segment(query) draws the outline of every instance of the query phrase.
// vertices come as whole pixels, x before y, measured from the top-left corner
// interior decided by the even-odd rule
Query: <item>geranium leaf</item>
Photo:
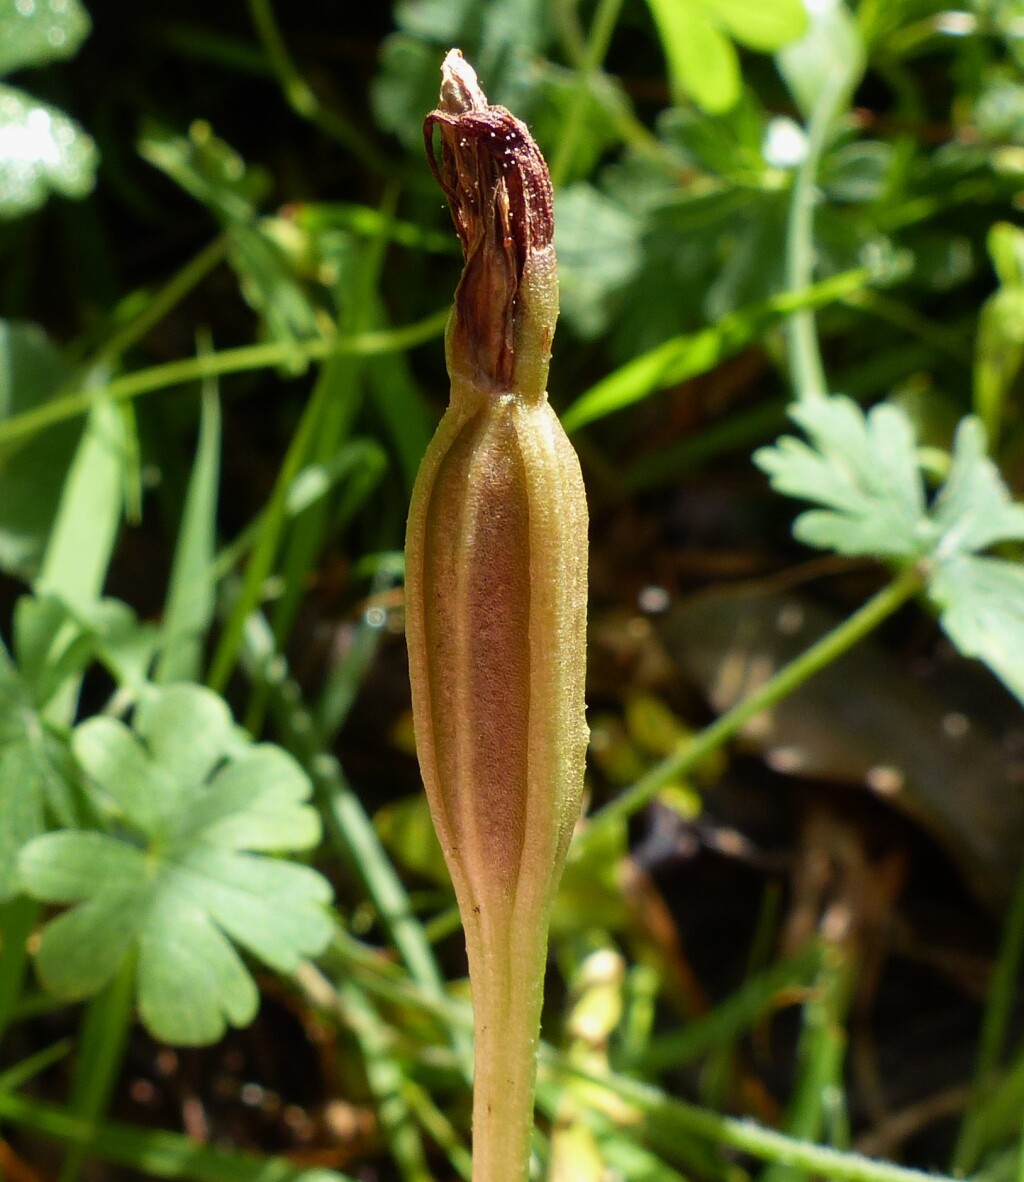
[[[311,868],[264,855],[314,846],[320,837],[319,817],[307,802],[312,788],[307,776],[284,751],[267,745],[254,746],[234,724],[224,701],[203,686],[178,684],[162,689],[149,687],[134,717],[134,730],[111,718],[94,718],[77,727],[72,741],[98,811],[116,823],[117,833],[67,833],[36,837],[22,850],[18,868],[26,890],[43,901],[71,903],[73,907],[43,927],[37,958],[42,984],[60,996],[78,998],[96,991],[132,956],[136,957],[138,1006],[143,1021],[155,1037],[192,1046],[217,1040],[228,1025],[250,1022],[258,1003],[257,989],[234,943],[279,972],[293,972],[304,957],[320,953],[331,936],[330,884]]]
[[[1024,564],[978,554],[994,545],[1024,541],[1024,506],[1014,503],[998,469],[986,453],[985,431],[979,418],[965,417],[957,428],[946,481],[930,506],[925,503],[923,479],[911,423],[902,409],[882,403],[866,416],[852,400],[834,395],[802,403],[791,415],[807,432],[809,443],[788,436],[753,456],[776,490],[823,507],[799,515],[793,534],[806,543],[850,555],[865,555],[922,563],[928,596],[939,607],[941,625],[963,655],[980,659],[1024,702]]]

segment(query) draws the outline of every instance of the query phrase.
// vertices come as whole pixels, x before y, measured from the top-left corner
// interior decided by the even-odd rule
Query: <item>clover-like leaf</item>
[[[961,654],[983,660],[1018,699],[1024,702],[1024,565],[995,558],[966,554],[959,554],[936,564],[929,581],[929,595],[941,609],[940,624]]]
[[[970,416],[963,420],[957,429],[950,468],[944,485],[934,507],[933,520],[943,538],[936,557],[949,553],[982,551],[1000,542],[1024,540],[1024,506],[1013,503],[996,466],[986,455],[985,432],[979,420]]]
[[[0,76],[25,66],[43,65],[48,62],[73,56],[90,31],[90,17],[78,0],[0,0]]]
[[[793,533],[802,541],[838,552],[922,563],[928,597],[938,607],[940,625],[963,655],[980,659],[1024,702],[1024,564],[981,554],[994,545],[1024,542],[1024,505],[1014,503],[995,464],[986,453],[986,432],[979,418],[968,416],[957,426],[947,479],[930,506],[925,503],[922,474],[911,422],[903,410],[883,403],[866,415],[848,398],[833,396],[802,403],[791,415],[808,433],[810,444],[788,436],[754,454],[755,462],[768,474],[775,490],[825,507],[799,515]]]
[[[97,162],[97,154],[94,142],[78,123],[57,109],[20,90],[0,84],[0,217],[16,217],[41,206],[51,191],[70,197],[83,197],[92,190]]]
[[[320,838],[320,819],[308,802],[311,783],[290,755],[271,745],[253,745],[234,723],[221,697],[199,686],[175,685],[151,692],[136,711],[133,730],[111,718],[93,718],[76,728],[72,744],[98,811],[110,821],[111,833],[66,832],[45,835],[29,842],[18,861],[21,882],[37,899],[72,906],[42,930],[36,963],[44,987],[64,998],[84,998],[104,986],[132,956],[137,966],[137,999],[142,1020],[154,1036],[168,1042],[197,1045],[218,1040],[227,1024],[244,1025],[254,1017],[259,995],[239,948],[280,972],[292,972],[304,957],[320,952],[330,937],[329,884],[311,868],[264,855],[313,847]]]
[[[0,903],[19,893],[16,865],[19,852],[26,843],[43,832],[48,813],[66,824],[73,824],[76,818],[73,763],[62,738],[48,728],[38,710],[32,687],[17,669],[4,647],[0,643]]]
[[[773,447],[759,450],[753,459],[769,476],[776,491],[820,504],[826,508],[801,514],[794,527],[794,534],[804,543],[850,555],[869,554],[885,557],[912,557],[920,554],[925,546],[921,533],[925,511],[924,488],[918,464],[912,427],[904,412],[883,403],[866,416],[851,399],[839,396],[803,401],[791,414],[809,436],[811,444],[786,436]]]

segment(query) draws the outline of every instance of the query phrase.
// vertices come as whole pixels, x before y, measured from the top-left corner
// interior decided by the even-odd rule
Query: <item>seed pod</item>
[[[454,49],[444,61],[440,105],[424,124],[429,158],[448,200],[466,259],[445,339],[452,400],[421,465],[410,508],[406,557],[406,613],[417,752],[434,822],[451,873],[465,927],[475,1014],[474,1178],[494,1182],[524,1178],[529,1149],[535,1052],[550,909],[580,804],[587,733],[584,700],[588,512],[578,460],[548,402],[545,387],[558,303],[551,192],[546,166],[526,127],[503,108],[489,105],[466,61]],[[441,164],[433,159],[434,129],[441,135]]]

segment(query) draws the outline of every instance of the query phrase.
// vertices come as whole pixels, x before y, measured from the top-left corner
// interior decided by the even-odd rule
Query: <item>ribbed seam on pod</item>
[[[407,547],[407,625],[420,762],[438,833],[465,912],[474,915],[484,902],[492,909],[546,909],[579,809],[587,735],[583,695],[586,612],[586,504],[577,459],[547,401],[527,403],[516,394],[478,398],[474,409],[450,408],[425,458],[409,524]]]
[[[433,819],[453,879],[466,936],[474,1009],[475,1053],[473,1182],[524,1182],[528,1169],[537,1043],[549,918],[555,890],[580,805],[587,738],[584,701],[587,577],[587,506],[578,460],[548,402],[545,388],[558,300],[550,178],[527,128],[503,108],[490,105],[460,53],[451,51],[442,68],[441,103],[424,124],[430,160],[447,197],[466,258],[446,336],[446,357],[452,382],[450,403],[420,468],[410,507],[406,555],[406,621],[417,750]],[[434,156],[434,132],[442,138],[440,162]]]

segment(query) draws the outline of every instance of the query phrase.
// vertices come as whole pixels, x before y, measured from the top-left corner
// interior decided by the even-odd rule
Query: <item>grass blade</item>
[[[95,1126],[62,1108],[8,1093],[0,1093],[0,1119],[72,1145],[89,1142],[92,1152],[107,1161],[128,1167],[147,1177],[190,1180],[194,1182],[353,1182],[348,1175],[329,1169],[304,1169],[280,1157],[248,1155],[200,1144],[185,1135],[161,1130],[145,1130],[129,1124],[105,1122]]]
[[[622,366],[582,395],[561,415],[563,426],[571,433],[602,418],[640,402],[658,391],[709,371],[788,316],[798,311],[820,308],[840,300],[865,286],[871,280],[871,272],[862,268],[844,272],[800,291],[780,294],[727,315],[716,324],[696,333],[675,337]]]
[[[182,680],[195,681],[200,677],[203,643],[212,621],[215,609],[215,586],[214,565],[221,440],[221,421],[218,391],[214,379],[210,377],[202,386],[199,436],[195,459],[186,496],[169,584],[163,623],[163,647],[153,679],[160,683]]]

